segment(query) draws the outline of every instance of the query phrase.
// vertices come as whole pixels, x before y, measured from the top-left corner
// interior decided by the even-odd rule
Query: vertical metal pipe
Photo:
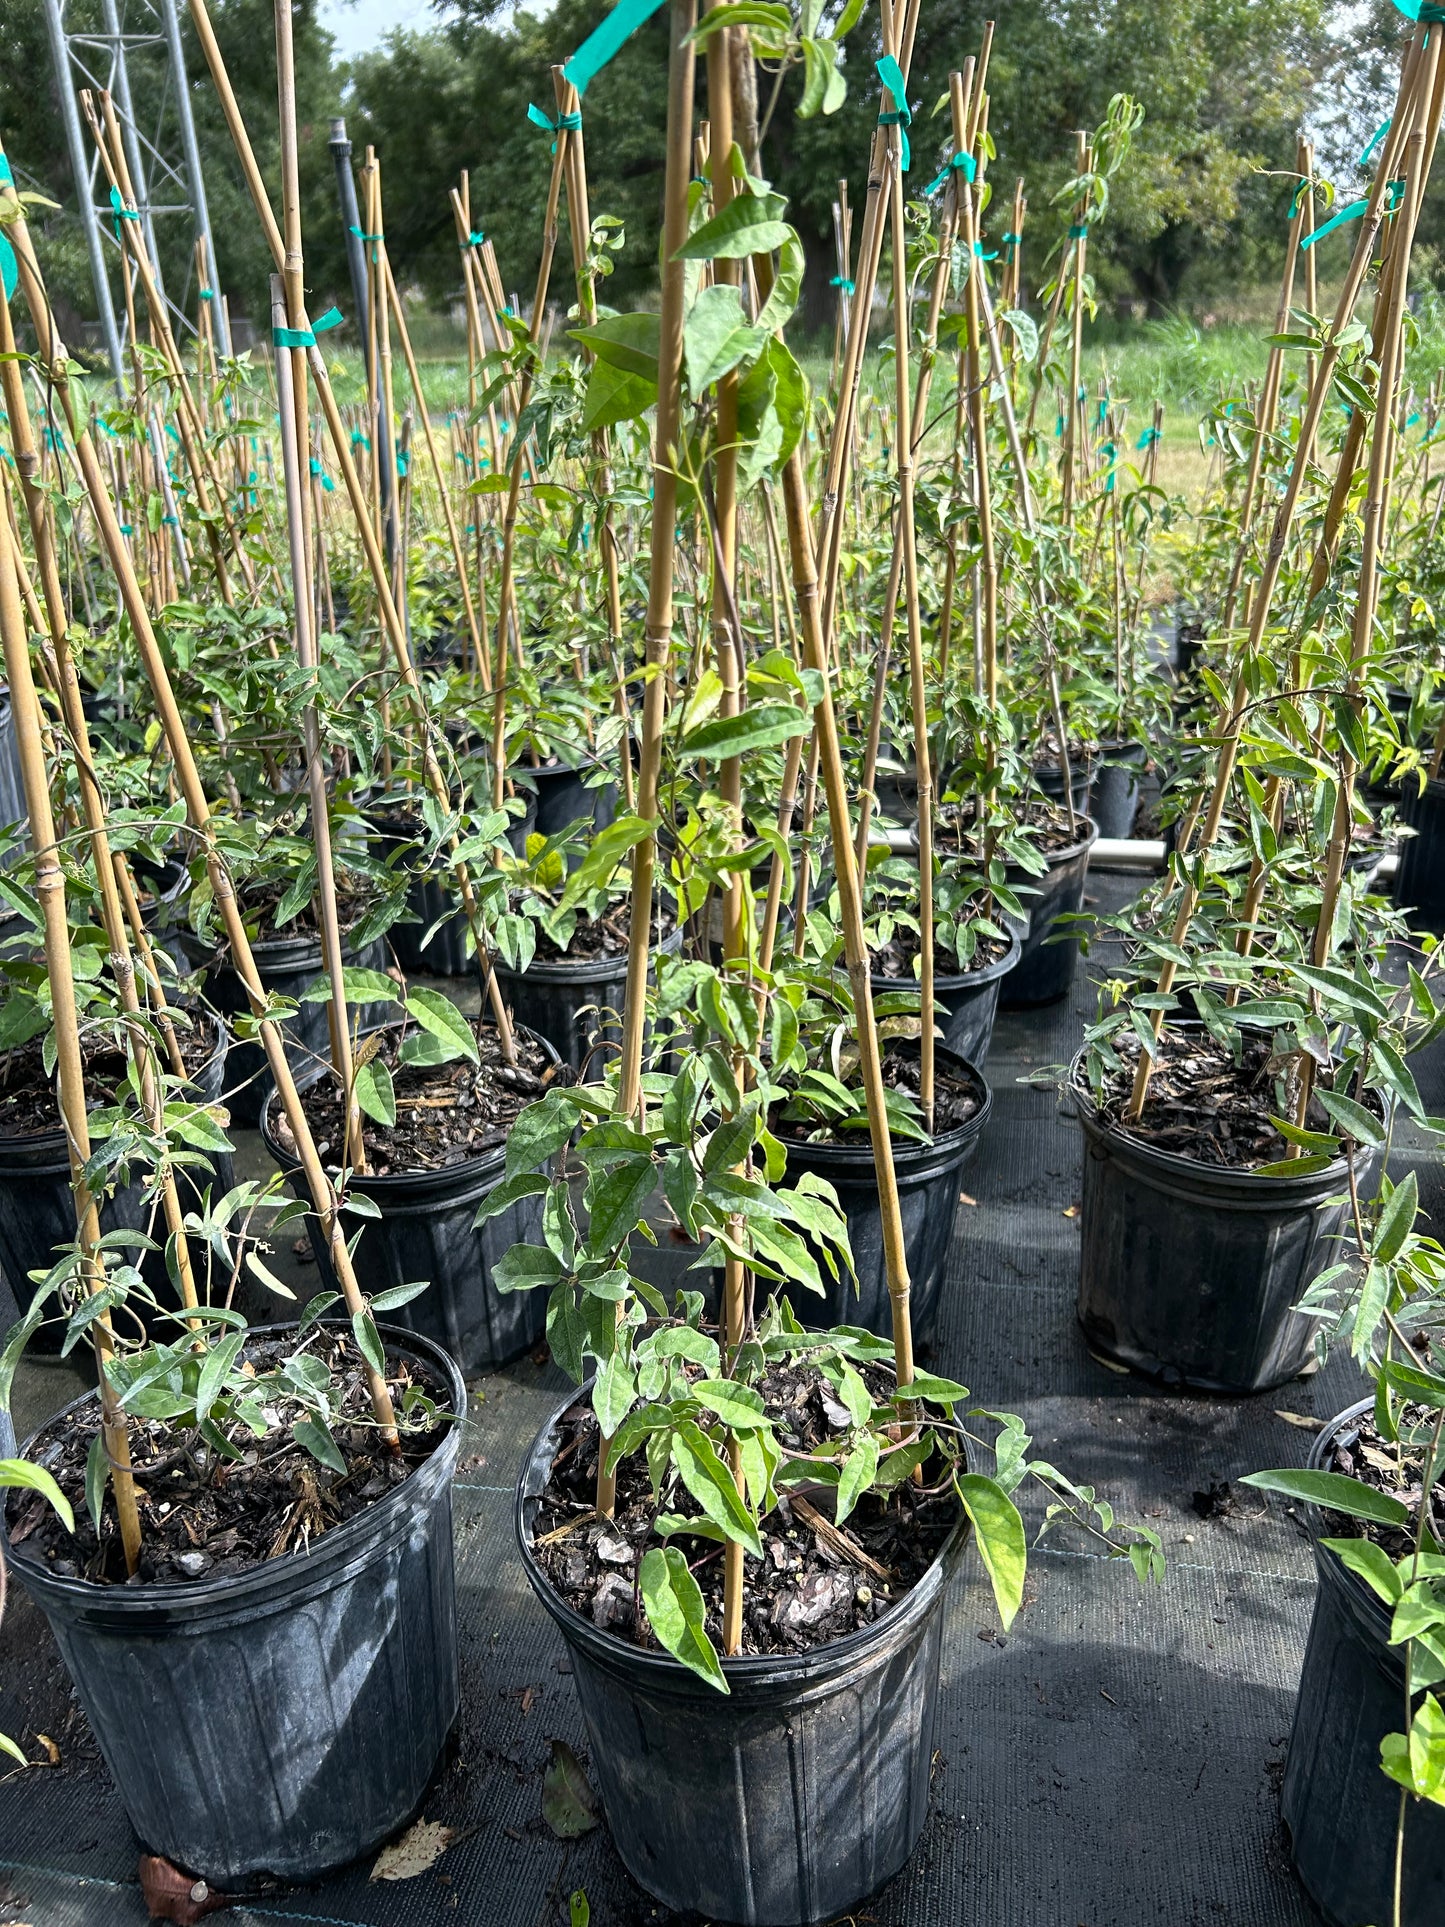
[[[203,244],[208,281],[213,293],[213,323],[220,352],[228,358],[232,352],[228,316],[221,300],[217,260],[207,201],[203,169],[194,124],[177,0],[153,0],[162,16],[175,93],[177,115],[196,231]]]
[[[149,175],[145,165],[138,133],[125,52],[125,37],[121,30],[116,0],[103,0],[105,35],[111,44],[112,60],[111,91],[115,99],[142,228],[157,287],[164,298],[165,286],[149,200]]]
[[[366,319],[369,309],[369,271],[351,161],[352,145],[348,137],[344,117],[334,117],[330,124],[329,148],[335,164],[340,208],[358,328],[369,388],[373,378],[370,337]],[[396,542],[390,424],[383,408],[380,419],[376,454],[379,470],[383,527],[386,537],[388,568],[394,564]]]
[[[85,234],[100,325],[116,384],[124,391],[126,373],[121,340],[89,170],[89,153],[79,114],[63,16],[63,0],[44,0],[46,25],[76,191],[77,204]]]

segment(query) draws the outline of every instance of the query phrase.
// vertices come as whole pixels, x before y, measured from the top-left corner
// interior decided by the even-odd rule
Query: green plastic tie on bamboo
[[[0,186],[14,186],[14,176],[11,165],[7,156],[0,155]]]
[[[8,301],[14,296],[18,282],[18,265],[13,247],[6,235],[0,229],[0,284],[3,284],[4,297]]]
[[[1088,222],[1072,222],[1068,229],[1068,238],[1072,240],[1079,240],[1085,238],[1088,232]]]
[[[122,234],[120,223],[122,219],[139,222],[140,217],[138,211],[125,207],[119,187],[111,186],[109,197],[110,205],[113,211],[113,224],[116,241],[120,243]]]
[[[1011,260],[1021,240],[1021,235],[1012,231],[1006,231],[1001,238],[1002,246],[1006,252],[1006,259]]]
[[[581,97],[596,74],[612,59],[630,36],[659,10],[663,0],[620,0],[563,66],[563,75]]]
[[[407,450],[397,449],[395,458],[398,476],[404,477],[409,473],[410,456]]]
[[[1416,424],[1421,420],[1421,412],[1417,410],[1408,415],[1405,425],[1407,430]]]
[[[133,525],[126,523],[120,523],[118,526],[122,535],[130,538],[133,534]]]
[[[896,126],[899,131],[900,153],[900,171],[907,173],[911,165],[911,150],[907,131],[912,119],[912,112],[907,103],[906,86],[899,63],[892,55],[884,55],[876,60],[876,70],[883,85],[894,101],[893,111],[879,113],[878,124],[885,127]]]
[[[272,333],[274,346],[289,348],[307,348],[316,345],[316,335],[343,325],[344,317],[335,305],[314,321],[309,329],[273,328]]]
[[[352,430],[351,439],[351,445],[354,448],[361,445],[369,454],[371,450],[371,440],[358,428]]]
[[[1137,450],[1145,450],[1162,440],[1161,431],[1157,428],[1152,426],[1145,429],[1138,438],[1135,445]]]
[[[1392,124],[1392,118],[1387,118],[1379,127],[1361,152],[1358,164],[1362,167],[1366,166],[1370,159],[1389,131]]]
[[[1361,198],[1341,209],[1326,222],[1318,226],[1309,234],[1302,237],[1299,244],[1301,251],[1307,251],[1321,239],[1345,224],[1363,216],[1368,206],[1368,200]]]
[[[564,131],[580,131],[582,124],[580,113],[564,113],[552,118],[534,104],[529,103],[527,114],[529,122],[541,129],[557,135]],[[554,137],[550,152],[556,153],[556,141]]]
[[[951,171],[961,171],[970,185],[976,180],[977,166],[975,158],[970,153],[956,152],[944,163],[935,179],[924,190],[924,195],[930,197],[941,191],[946,184]]]
[[[847,297],[851,298],[856,290],[856,285],[853,279],[842,275],[836,275],[830,278],[830,286],[840,288]]]
[[[976,240],[973,244],[973,251],[976,257],[983,261],[990,261],[998,258],[998,250],[986,251],[982,242]]]
[[[485,236],[482,231],[469,230],[465,245],[480,247],[485,243]]]
[[[198,291],[198,298],[202,300],[211,301],[215,300],[215,294],[214,290],[208,287],[201,287]]]
[[[1445,24],[1445,5],[1436,4],[1434,0],[1394,0],[1395,7],[1405,18],[1413,22],[1428,24]]]

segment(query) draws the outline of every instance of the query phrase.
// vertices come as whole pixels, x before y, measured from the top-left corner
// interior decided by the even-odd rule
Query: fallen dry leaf
[[[462,1837],[464,1830],[426,1821],[417,1821],[400,1838],[385,1847],[377,1858],[369,1877],[371,1881],[398,1881],[414,1878],[429,1870],[449,1847]]]
[[[959,1201],[966,1205],[976,1207],[977,1203],[976,1199],[966,1192],[959,1193]]]
[[[1118,1375],[1128,1375],[1129,1367],[1119,1362],[1098,1354],[1090,1349],[1090,1355],[1097,1363]]]
[[[45,1750],[48,1757],[48,1762],[51,1767],[59,1767],[61,1763],[61,1752],[56,1742],[46,1734],[37,1732],[36,1737]]]
[[[1325,1422],[1310,1415],[1276,1408],[1274,1415],[1284,1421],[1299,1428],[1318,1431]]]
[[[543,1818],[554,1835],[561,1839],[579,1838],[595,1828],[599,1819],[597,1802],[580,1762],[566,1742],[555,1739],[551,1742],[552,1757],[544,1778],[542,1800]]]
[[[230,1897],[210,1888],[207,1883],[182,1872],[171,1863],[158,1856],[142,1856],[137,1869],[150,1920],[171,1922],[176,1927],[192,1927],[209,1914],[229,1909],[234,1903]]]
[[[1079,1215],[1079,1207],[1072,1204],[1063,1210],[1062,1215],[1068,1219],[1073,1219]]]

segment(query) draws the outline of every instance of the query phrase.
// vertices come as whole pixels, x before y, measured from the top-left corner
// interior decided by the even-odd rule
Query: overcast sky
[[[428,0],[321,0],[319,20],[334,36],[339,57],[349,58],[378,46],[388,30],[401,27],[421,27],[434,22],[436,17]]]

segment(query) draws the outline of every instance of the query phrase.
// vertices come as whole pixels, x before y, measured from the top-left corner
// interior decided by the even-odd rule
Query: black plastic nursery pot
[[[1017,929],[1008,928],[1009,947],[1004,956],[981,969],[965,973],[935,973],[934,1000],[943,1010],[938,1019],[942,1045],[980,1071],[985,1068],[1002,988],[1019,961],[1023,944]],[[870,982],[875,997],[883,993],[919,987],[916,977],[896,978],[873,975]]]
[[[992,1095],[982,1073],[954,1052],[937,1047],[937,1060],[974,1081],[983,1101],[968,1123],[925,1144],[894,1137],[893,1154],[910,1278],[910,1308],[915,1335],[926,1336],[936,1321],[959,1196],[959,1177],[975,1153],[992,1108]],[[799,1319],[810,1328],[825,1329],[838,1324],[861,1326],[884,1337],[891,1334],[892,1324],[882,1230],[882,1216],[871,1144],[801,1143],[789,1137],[786,1147],[789,1179],[809,1170],[834,1184],[846,1220],[858,1284],[845,1274],[835,1282],[823,1266],[824,1296],[794,1283],[783,1288]]]
[[[1082,832],[1075,844],[1048,855],[1046,874],[1036,877],[1011,864],[1006,875],[1011,888],[1036,892],[1023,897],[1030,920],[1018,962],[1001,987],[1000,1004],[1003,1009],[1026,1008],[1055,1002],[1069,994],[1079,950],[1077,926],[1054,941],[1049,941],[1056,917],[1077,913],[1082,907],[1090,854],[1100,832],[1093,820],[1082,816]]]
[[[1422,793],[1413,779],[1402,783],[1397,801],[1401,818],[1416,834],[1401,839],[1394,900],[1407,910],[1412,924],[1438,934],[1445,932],[1445,777],[1428,780]]]
[[[1070,780],[1069,787],[1075,813],[1082,818],[1088,809],[1089,792],[1095,776],[1094,758],[1081,756],[1070,760]],[[1055,759],[1034,764],[1033,778],[1041,792],[1053,802],[1062,803],[1064,796],[1064,784],[1062,767]]]
[[[1368,1586],[1319,1543],[1324,1522],[1312,1507],[1318,1585],[1282,1788],[1282,1814],[1290,1836],[1296,1873],[1331,1927],[1391,1921],[1399,1789],[1380,1769],[1380,1742],[1387,1734],[1403,1732],[1406,1699],[1403,1648],[1389,1645],[1391,1611]],[[1436,1927],[1445,1917],[1445,1812],[1425,1801],[1410,1801],[1406,1819],[1402,1876],[1402,1927]],[[1321,1470],[1333,1440],[1372,1410],[1372,1400],[1363,1400],[1339,1416],[1316,1437],[1308,1464]]]
[[[21,1137],[0,1136],[0,1267],[22,1313],[32,1298],[31,1271],[51,1269],[57,1247],[74,1242],[76,1218],[65,1132],[57,1130]],[[144,1231],[164,1247],[167,1227],[158,1207],[153,1216],[143,1197],[148,1174],[140,1171],[100,1204],[101,1231]],[[212,1018],[217,1034],[213,1050],[192,1081],[197,1101],[212,1105],[222,1100],[232,1043],[225,1027]],[[129,1261],[138,1263],[147,1283],[162,1304],[180,1304],[169,1280],[162,1251],[124,1254]],[[65,1325],[58,1320],[39,1327],[27,1349],[41,1355],[57,1355],[65,1338]],[[236,1181],[230,1153],[210,1153],[215,1177],[207,1180],[215,1197],[223,1197]],[[200,1204],[195,1181],[182,1167],[175,1174],[183,1209],[194,1209]]]
[[[361,1289],[369,1295],[425,1280],[428,1288],[390,1315],[398,1326],[444,1347],[465,1372],[505,1365],[535,1347],[545,1334],[547,1299],[545,1291],[499,1292],[492,1282],[493,1267],[513,1245],[542,1243],[543,1197],[523,1198],[477,1228],[473,1223],[477,1207],[505,1176],[506,1145],[442,1169],[364,1177],[350,1187],[375,1203],[381,1217],[348,1226],[348,1237],[356,1237],[352,1260]],[[263,1106],[259,1129],[266,1148],[301,1199],[308,1196],[299,1163],[276,1137],[271,1123],[279,1099],[272,1091]],[[320,1222],[310,1211],[305,1220],[321,1283],[328,1289],[338,1289]],[[303,1092],[329,1072],[315,1068],[297,1084]]]
[[[609,1047],[621,1043],[621,1023],[603,1016],[607,1012],[623,1013],[627,986],[627,955],[590,959],[544,959],[534,956],[523,972],[514,972],[494,957],[493,966],[505,1000],[517,1022],[551,1045],[563,1063],[579,1074],[600,1075],[607,1061]],[[675,930],[659,947],[667,952],[679,950],[683,933]]]
[[[1139,804],[1141,776],[1148,759],[1147,749],[1142,743],[1121,741],[1101,745],[1101,759],[1094,776],[1088,804],[1089,813],[1104,838],[1122,840],[1132,837]]]
[[[597,768],[595,761],[585,761],[576,766],[559,759],[535,769],[520,763],[515,772],[519,789],[532,785],[536,798],[535,829],[545,836],[555,835],[579,819],[590,819],[599,831],[611,823],[616,815],[618,788],[615,781],[589,788],[587,779]]]
[[[146,1848],[220,1888],[238,1891],[267,1879],[311,1881],[369,1852],[409,1820],[421,1804],[459,1708],[451,1485],[462,1434],[457,1422],[415,1472],[371,1507],[298,1550],[236,1575],[188,1584],[103,1586],[53,1573],[18,1547],[10,1549],[11,1570],[47,1617],[136,1834]],[[422,1360],[441,1376],[457,1419],[465,1412],[466,1388],[456,1367],[438,1346],[383,1325],[388,1350]]]
[[[964,1519],[906,1599],[867,1629],[804,1656],[724,1658],[726,1697],[663,1652],[631,1644],[583,1619],[554,1591],[531,1551],[532,1522],[557,1449],[557,1423],[577,1398],[571,1393],[538,1436],[519,1478],[514,1523],[527,1580],[566,1642],[613,1843],[632,1876],[668,1908],[746,1927],[798,1927],[848,1914],[906,1865],[926,1820],[946,1588],[966,1549],[968,1529]]]
[[[263,990],[297,1000],[323,973],[323,955],[319,936],[300,935],[259,940],[250,946]],[[233,1043],[229,1069],[228,1108],[235,1123],[252,1129],[257,1125],[266,1096],[274,1086],[261,1042],[242,1038]],[[301,1002],[295,1014],[280,1021],[289,1066],[298,1077],[330,1051],[328,1004]],[[226,1018],[249,1013],[250,1003],[240,979],[226,956],[202,951],[192,936],[185,945],[193,964],[208,961],[205,982],[206,997]],[[386,961],[384,945],[366,945],[359,951],[345,940],[342,953],[346,965],[380,966]],[[385,1006],[363,1005],[351,1013],[364,1024]]]
[[[1293,1311],[1313,1278],[1329,1264],[1345,1223],[1346,1205],[1326,1206],[1348,1183],[1344,1159],[1305,1177],[1275,1177],[1211,1165],[1142,1143],[1100,1117],[1082,1081],[1082,1052],[1071,1071],[1071,1094],[1085,1137],[1078,1317],[1092,1350],[1153,1378],[1207,1392],[1244,1395],[1270,1389],[1298,1375],[1310,1360],[1318,1321]],[[1368,1186],[1377,1152],[1358,1166],[1360,1185]]]

